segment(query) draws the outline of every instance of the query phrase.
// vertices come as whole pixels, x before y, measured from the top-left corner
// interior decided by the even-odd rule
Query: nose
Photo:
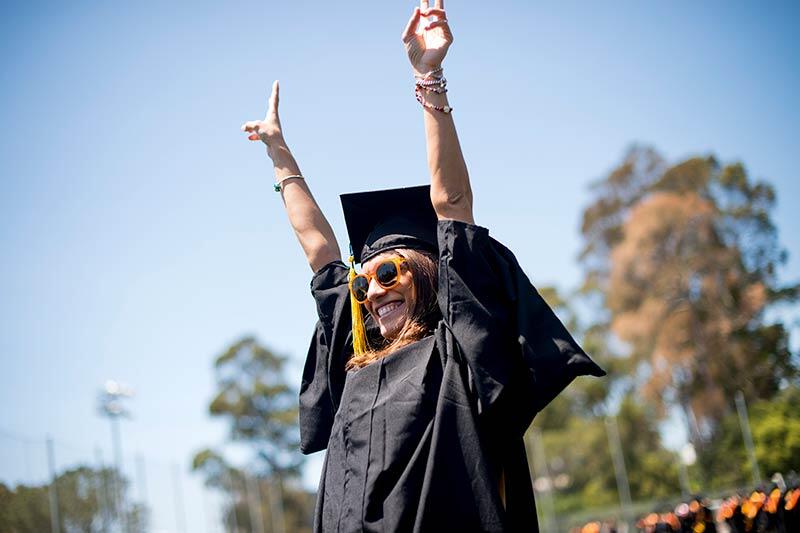
[[[373,277],[370,282],[367,294],[367,299],[371,302],[387,293],[387,290],[380,286],[377,281]]]

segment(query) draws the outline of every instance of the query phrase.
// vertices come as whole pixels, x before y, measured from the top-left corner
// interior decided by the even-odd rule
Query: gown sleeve
[[[438,237],[440,254],[438,299],[445,323],[453,338],[453,355],[464,360],[468,367],[471,385],[477,398],[479,413],[520,434],[526,430],[536,414],[553,399],[576,377],[582,375],[602,376],[606,373],[588,357],[532,285],[511,252],[501,244],[490,237],[487,229],[459,221],[445,220],[438,223]]]
[[[333,261],[314,274],[311,283],[311,291],[316,303],[318,319],[310,344],[303,372],[300,390],[299,416],[301,439],[301,451],[306,454],[326,449],[334,418],[341,396],[345,379],[345,365],[348,355],[353,350],[348,348],[351,344],[351,315],[349,302],[348,267],[340,261]]]

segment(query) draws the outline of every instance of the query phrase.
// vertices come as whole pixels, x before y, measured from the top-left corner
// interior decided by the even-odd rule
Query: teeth
[[[382,317],[388,313],[399,307],[402,304],[399,302],[393,302],[380,307],[377,311],[378,317]]]

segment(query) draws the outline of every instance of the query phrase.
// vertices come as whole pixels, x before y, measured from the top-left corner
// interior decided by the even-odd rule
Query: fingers
[[[279,93],[280,89],[278,80],[275,80],[272,86],[271,99],[275,104],[277,106],[279,99]]]
[[[247,121],[241,126],[241,130],[249,134],[247,138],[252,141],[261,140],[267,144],[268,138],[280,133],[280,122],[278,116],[279,93],[280,89],[278,80],[274,80],[268,102],[268,108],[266,116],[264,120]]]
[[[420,0],[420,10],[423,11],[423,12],[428,10],[429,6],[429,0]]]
[[[427,31],[439,27],[444,28],[445,33],[449,33],[449,29],[444,25],[448,23],[445,10],[438,8],[430,8],[420,13],[420,17],[425,17],[427,23],[422,30]]]
[[[278,111],[279,97],[279,81],[275,80],[273,83],[271,92],[268,103],[268,116],[271,114],[277,115]]]
[[[422,17],[428,17],[433,16],[439,18],[446,18],[446,14],[445,10],[436,8],[431,8],[427,10],[420,13]]]
[[[262,123],[261,121],[246,121],[241,127],[241,131],[246,132],[254,132],[257,134]]]
[[[421,17],[426,17],[428,22],[424,29],[425,31],[438,27],[442,27],[442,24],[436,24],[439,23],[448,23],[445,10],[433,8],[421,13]]]
[[[243,132],[249,132],[250,134],[247,138],[252,141],[256,141],[260,139],[259,130],[261,125],[261,121],[248,121],[240,127]]]
[[[403,42],[405,42],[412,38],[416,33],[420,18],[420,8],[415,8],[402,35]]]
[[[444,0],[435,0],[434,4],[435,8],[442,9],[440,10],[444,10]]]
[[[429,30],[440,27],[447,31],[445,32],[449,34],[448,25],[448,21],[445,19],[440,19],[432,22],[425,27],[425,30]]]

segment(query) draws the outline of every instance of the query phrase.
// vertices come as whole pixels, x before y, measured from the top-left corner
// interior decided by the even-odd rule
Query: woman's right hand
[[[415,9],[402,35],[402,39],[415,75],[420,76],[440,67],[453,40],[453,36],[449,26],[444,8],[444,0],[434,0],[434,8],[429,8],[429,0],[421,0],[421,6]],[[423,21],[423,17],[432,20]]]
[[[271,94],[269,98],[267,114],[263,120],[258,120],[245,122],[241,127],[242,131],[249,133],[248,139],[252,141],[260,140],[269,148],[284,142],[278,111],[279,97],[279,82],[276,80],[273,84]]]

